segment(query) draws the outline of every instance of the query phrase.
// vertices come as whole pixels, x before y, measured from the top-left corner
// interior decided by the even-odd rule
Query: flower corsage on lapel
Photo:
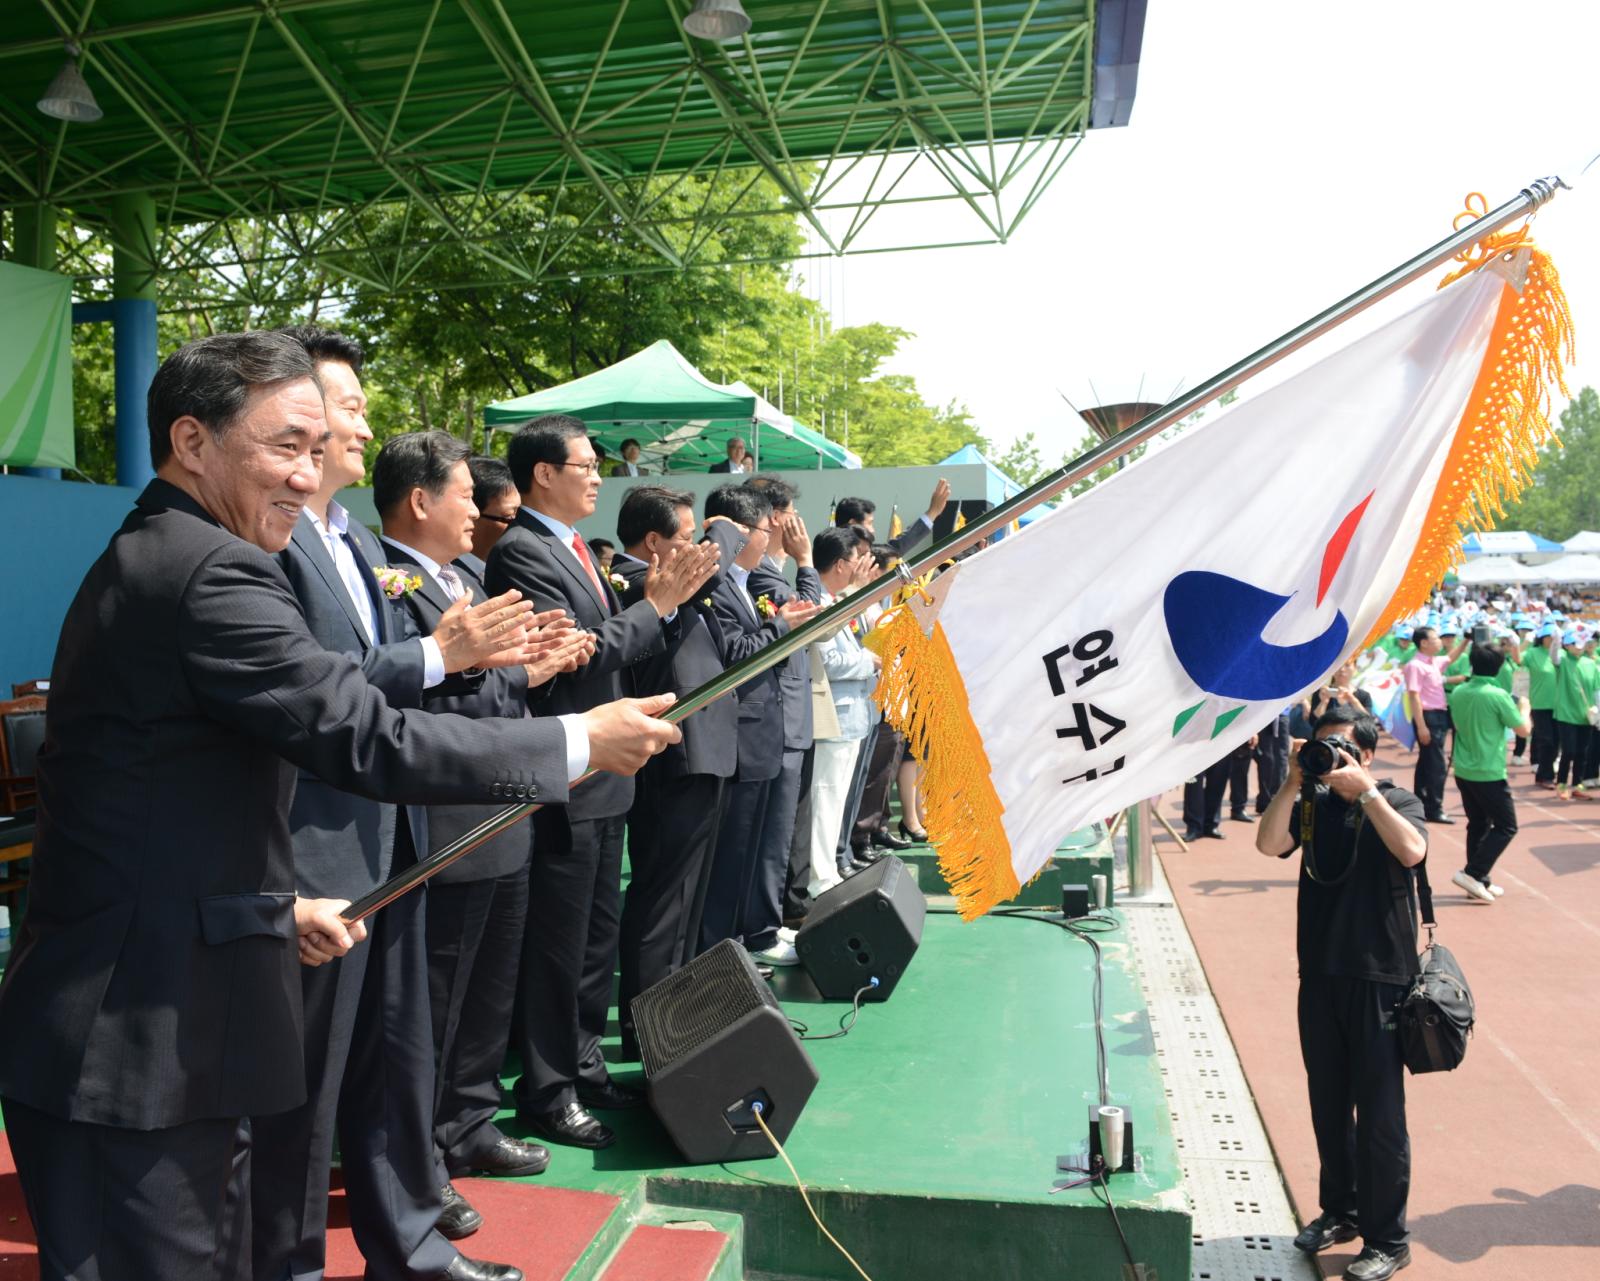
[[[608,571],[607,578],[612,590],[620,596],[628,590],[628,581],[619,573],[612,571]]]
[[[755,602],[757,613],[763,620],[769,620],[777,616],[778,608],[768,595],[761,595]]]
[[[382,592],[389,600],[399,600],[417,591],[423,585],[421,575],[409,574],[403,570],[391,567],[378,567],[373,571]]]

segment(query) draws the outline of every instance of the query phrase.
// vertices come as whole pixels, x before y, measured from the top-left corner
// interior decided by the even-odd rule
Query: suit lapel
[[[557,563],[598,607],[603,616],[610,617],[615,611],[614,602],[609,596],[609,587],[602,587],[607,596],[597,596],[595,586],[579,564],[573,550],[549,527],[523,509],[518,516],[519,523],[536,535],[546,540],[551,547],[553,556]]]
[[[407,553],[384,538],[379,540],[388,565],[402,567],[422,579],[416,594],[430,606],[437,614],[442,615],[450,606],[450,599],[437,579]]]
[[[321,576],[327,589],[347,616],[353,629],[365,648],[369,648],[366,629],[346,586],[309,514],[303,511],[291,535],[292,540]]]

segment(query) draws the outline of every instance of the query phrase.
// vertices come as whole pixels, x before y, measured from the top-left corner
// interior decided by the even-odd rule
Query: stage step
[[[743,1281],[743,1219],[738,1215],[715,1212],[692,1212],[649,1206],[608,1260],[596,1281]]]

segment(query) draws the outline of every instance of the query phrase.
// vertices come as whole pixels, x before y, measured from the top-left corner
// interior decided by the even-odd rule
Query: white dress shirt
[[[348,538],[349,514],[339,503],[330,500],[326,521],[321,520],[308,505],[305,509],[324,544],[345,587],[370,644],[379,644],[377,621],[373,600],[356,562],[355,554]],[[436,640],[428,637],[418,639],[424,658],[423,689],[432,688],[443,681],[446,674],[442,654]]]
[[[580,714],[565,714],[556,718],[563,727],[565,736],[568,783],[575,781],[587,771],[590,751],[587,729]],[[439,583],[452,600],[460,598],[451,592],[449,585],[441,575],[442,570],[447,569],[462,593],[471,596],[457,570],[440,564],[416,549],[386,534],[385,539],[397,549],[405,553]]]

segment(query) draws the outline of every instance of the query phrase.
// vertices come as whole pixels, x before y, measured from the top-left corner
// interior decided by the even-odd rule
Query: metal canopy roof
[[[762,211],[802,215],[824,254],[907,246],[915,237],[875,230],[882,210],[934,200],[960,201],[976,219],[975,241],[1006,240],[1091,126],[1125,123],[1136,77],[1145,0],[747,0],[753,31],[727,46],[693,39],[681,28],[691,0],[12,0],[0,22],[0,208],[52,203],[88,225],[105,220],[116,196],[146,192],[157,201],[162,243],[146,255],[157,275],[252,261],[259,252],[229,241],[229,220],[262,219],[292,254],[322,254],[364,287],[403,287],[399,273],[359,273],[363,212],[382,202],[401,209],[418,250],[442,239],[471,248],[487,278],[531,280],[560,271],[559,243],[529,244],[525,221],[511,235],[499,220],[518,196],[588,194],[586,222],[626,228],[641,257],[670,270],[701,261],[717,225]],[[33,105],[62,63],[64,34],[82,46],[81,69],[106,113],[99,123],[60,124]],[[715,179],[700,210],[663,212],[664,179],[687,173]]]

